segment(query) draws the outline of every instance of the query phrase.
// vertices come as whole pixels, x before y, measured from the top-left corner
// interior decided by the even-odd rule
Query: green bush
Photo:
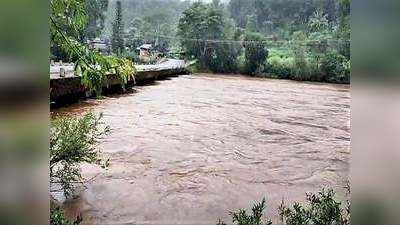
[[[310,81],[324,82],[326,79],[326,75],[324,71],[322,69],[321,60],[322,62],[321,55],[319,54],[315,54],[308,58],[308,62],[310,70]]]
[[[282,58],[278,56],[273,56],[268,59],[268,65],[266,71],[266,72],[272,75],[275,77],[282,79],[287,79],[291,76],[293,68],[293,58],[291,57],[286,58]]]
[[[71,197],[73,193],[75,184],[83,183],[79,165],[80,163],[84,163],[100,164],[99,152],[96,146],[100,137],[108,132],[109,128],[101,122],[102,114],[98,117],[93,113],[89,113],[81,117],[77,118],[73,117],[62,117],[54,119],[51,124],[50,129],[50,184],[59,184],[64,192],[65,197]],[[108,161],[101,166],[103,167],[107,166]]]
[[[308,52],[305,46],[298,44],[294,44],[292,47],[292,55],[291,55],[283,50],[271,49],[267,61],[267,66],[264,72],[266,72],[270,77],[284,79],[291,79],[305,81],[332,82],[330,83],[350,83],[350,75],[351,65],[350,61],[340,54],[336,52],[332,52],[325,54],[317,54]]]
[[[269,220],[265,221],[262,220],[263,212],[265,210],[266,206],[266,202],[265,198],[260,202],[255,204],[252,208],[252,212],[253,213],[249,214],[243,209],[239,209],[239,210],[235,212],[231,212],[233,224],[238,225],[270,225],[273,223]],[[226,225],[225,223],[220,220],[219,220],[217,224],[218,225]]]
[[[310,80],[311,76],[311,70],[309,66],[309,64],[306,57],[307,52],[307,48],[304,43],[307,37],[306,36],[303,32],[295,32],[293,36],[294,44],[293,42],[292,50],[294,58],[293,70],[291,76],[292,79],[297,80],[303,81],[304,80]]]
[[[246,68],[246,60],[244,52],[243,53],[239,55],[237,60],[238,66],[237,64],[238,68],[239,73],[244,74],[245,74],[247,73]]]
[[[322,62],[322,69],[326,74],[326,81],[330,82],[339,83],[349,83],[350,81],[350,63],[346,58],[346,57],[336,52],[331,52],[324,55]]]
[[[51,209],[50,212],[50,225],[75,225],[81,223],[78,221],[72,222],[65,218],[63,212],[58,209]]]
[[[281,225],[350,225],[350,204],[348,200],[346,206],[342,207],[342,204],[335,199],[335,192],[331,189],[327,190],[323,189],[316,194],[307,194],[307,204],[301,204],[296,202],[290,207],[285,206],[283,202],[279,208],[279,214],[281,218]],[[255,204],[252,209],[252,213],[248,214],[244,208],[231,213],[233,224],[238,225],[270,225],[272,224],[271,220],[262,220],[263,213],[266,203],[264,198],[261,202]],[[219,220],[217,225],[227,225],[223,221]],[[348,188],[349,194],[351,190]]]
[[[350,214],[346,209],[341,207],[341,203],[335,200],[335,195],[334,191],[330,189],[326,190],[322,189],[319,193],[315,194],[307,194],[307,204],[303,205],[299,203],[295,202],[291,208],[287,207],[282,204],[279,208],[282,223],[288,225],[350,225]]]

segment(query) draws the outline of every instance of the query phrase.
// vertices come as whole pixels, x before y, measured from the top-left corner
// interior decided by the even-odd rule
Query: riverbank
[[[316,78],[321,75],[310,76],[308,79],[298,79],[294,78],[294,76],[289,73],[280,73],[282,74],[271,72],[266,72],[254,74],[253,75],[244,73],[236,72],[238,73],[222,73],[223,75],[232,76],[244,76],[258,78],[272,79],[283,80],[292,81],[305,82],[318,83],[346,85],[350,85],[350,75],[347,76],[345,80],[340,82],[338,81],[330,80],[332,81],[327,80],[323,80]],[[193,74],[210,74],[221,75],[221,73],[213,72],[214,71],[200,70],[192,67],[191,72]]]

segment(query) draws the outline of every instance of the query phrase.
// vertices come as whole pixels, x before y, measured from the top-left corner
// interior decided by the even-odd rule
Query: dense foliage
[[[322,190],[316,194],[307,194],[307,204],[303,205],[299,203],[294,203],[292,207],[287,207],[282,204],[279,209],[282,221],[284,224],[293,225],[350,225],[350,211],[348,211],[346,207],[342,207],[340,202],[334,199],[335,195],[334,190]]]
[[[55,209],[50,209],[50,219],[49,224],[52,225],[76,225],[81,223],[79,221],[75,221],[73,222],[67,219],[61,210],[54,208]]]
[[[82,83],[91,91],[96,95],[100,95],[107,73],[111,72],[114,70],[122,71],[118,75],[122,81],[133,79],[134,77],[135,70],[132,63],[122,58],[118,58],[114,56],[110,56],[106,57],[96,52],[90,50],[81,42],[82,34],[86,26],[88,17],[85,10],[85,0],[74,0],[70,1],[58,0],[51,0],[50,3],[51,7],[50,24],[51,50],[53,57],[67,61],[71,61],[75,62],[75,66],[76,74],[82,76]]]
[[[350,81],[350,0],[307,0],[303,1],[295,0],[229,0],[224,1],[214,0],[209,3],[173,0],[125,0],[122,9],[123,17],[122,21],[125,46],[127,50],[123,55],[134,59],[138,56],[135,50],[139,45],[146,43],[154,45],[155,49],[170,57],[176,57],[178,53],[184,53],[187,58],[197,60],[197,69],[214,72],[233,73],[241,72],[255,75],[289,79],[347,83]],[[102,34],[107,37],[113,34],[113,24],[117,17],[116,6],[119,0],[110,0],[108,9],[105,28]],[[342,62],[342,57],[337,57],[337,69],[333,70],[324,65],[333,54],[345,56],[346,62]],[[245,40],[257,39],[254,43],[250,44]],[[298,33],[305,34],[299,40]]]
[[[115,49],[123,49],[123,56],[132,59],[137,59],[136,48],[142,44],[152,44],[154,48],[169,57],[178,57],[183,54],[189,59],[197,61],[196,68],[205,71],[228,73],[235,73],[240,72],[260,76],[264,76],[288,79],[346,83],[350,82],[350,0],[228,0],[222,1],[218,0],[197,2],[174,0],[125,0],[121,10],[117,0],[110,0],[105,18],[104,29],[100,36],[107,37],[112,37],[114,48],[114,52],[121,52]],[[332,69],[332,65],[322,65],[336,63],[336,69]],[[245,42],[255,39],[254,43]],[[345,61],[338,55],[345,56]],[[340,61],[333,62],[334,57]]]
[[[234,31],[232,32],[233,27],[229,25],[224,16],[223,11],[214,5],[210,5],[197,2],[184,12],[179,22],[178,29],[178,34],[181,38],[182,45],[188,55],[198,60],[201,69],[204,69],[219,72],[227,72],[235,70],[237,51],[237,47],[229,43],[224,43],[222,40],[233,38]]]
[[[191,5],[181,16],[178,27],[178,33],[183,48],[189,58],[198,60],[199,69],[216,72],[238,72],[261,76],[265,76],[288,79],[343,83],[350,83],[350,27],[349,23],[350,7],[350,0],[310,0],[306,1],[288,0],[275,1],[271,0],[232,0],[226,5],[222,4],[217,0],[207,4],[198,2]],[[224,29],[232,19],[231,29]],[[228,67],[218,67],[214,65],[231,65]]]
[[[178,21],[182,12],[189,7],[190,2],[186,1],[176,0],[124,0],[122,9],[123,19],[122,19],[124,26],[123,26],[125,41],[125,45],[129,49],[123,54],[130,58],[134,58],[136,48],[143,44],[151,44],[158,50],[166,54],[167,54],[169,49],[175,52],[179,52],[179,41],[176,36]],[[103,31],[101,36],[106,37],[111,37],[113,32],[113,24],[115,20],[117,0],[109,0],[109,5],[105,22],[105,28]]]
[[[335,193],[332,189],[326,190],[323,189],[316,194],[307,194],[307,203],[303,204],[296,202],[290,207],[285,206],[283,202],[282,203],[278,210],[281,218],[280,224],[285,225],[350,225],[350,206],[348,200],[345,206],[343,205],[335,199]],[[266,202],[264,198],[261,202],[255,204],[252,209],[252,213],[248,214],[243,208],[239,210],[231,213],[233,225],[271,225],[272,221],[263,219],[263,212],[266,207]],[[217,225],[227,225],[223,221],[219,220]]]

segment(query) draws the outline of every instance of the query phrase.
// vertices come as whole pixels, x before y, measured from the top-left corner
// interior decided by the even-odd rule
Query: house
[[[139,50],[139,59],[144,62],[149,62],[151,59],[152,54],[151,53],[152,48],[153,48],[151,44],[144,44],[142,45],[138,47],[137,48],[138,52]]]

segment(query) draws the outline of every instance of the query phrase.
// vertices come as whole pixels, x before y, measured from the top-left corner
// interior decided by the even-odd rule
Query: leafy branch
[[[82,84],[97,96],[101,94],[103,85],[108,74],[115,73],[119,78],[123,87],[128,81],[133,80],[136,72],[134,65],[130,60],[113,56],[104,56],[96,52],[90,50],[78,41],[79,35],[85,27],[87,18],[85,11],[84,2],[80,0],[67,1],[65,0],[52,0],[50,3],[51,7],[50,26],[51,40],[52,44],[58,46],[71,58],[75,59],[75,73],[81,75]]]
[[[108,132],[110,129],[101,122],[102,114],[98,116],[92,113],[89,113],[80,118],[68,117],[57,118],[51,123],[50,132],[50,180],[51,184],[56,184],[60,185],[66,197],[71,196],[74,189],[74,185],[84,183],[80,172],[79,163],[101,164],[99,152],[96,148],[96,144],[98,143],[98,139]]]

